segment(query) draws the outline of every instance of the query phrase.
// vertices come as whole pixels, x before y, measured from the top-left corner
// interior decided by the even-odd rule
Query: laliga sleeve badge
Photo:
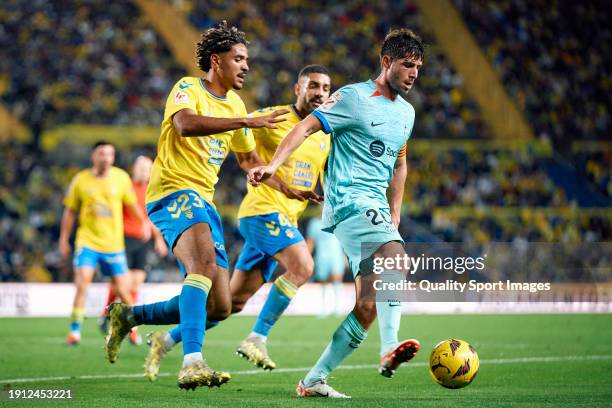
[[[339,93],[335,93],[326,100],[318,109],[320,111],[326,112],[330,110],[334,105],[342,99],[342,95]]]
[[[181,91],[177,91],[174,95],[174,103],[177,104],[184,104],[189,102],[189,95],[186,93]]]

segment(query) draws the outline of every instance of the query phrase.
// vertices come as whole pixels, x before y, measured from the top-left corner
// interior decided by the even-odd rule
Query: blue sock
[[[176,344],[180,343],[182,339],[180,325],[178,325],[176,326],[170,330],[168,332],[170,336]]]
[[[184,281],[179,301],[180,313],[180,326],[181,337],[183,341],[183,351],[184,355],[195,353],[201,353],[206,321],[206,306],[207,296],[212,284],[211,280],[203,275],[195,274],[188,274]]]
[[[159,325],[168,324],[176,324],[180,323],[179,296],[177,296],[167,301],[159,302],[150,304],[134,306],[133,309],[133,315],[134,319],[138,325],[145,324]]]
[[[303,381],[307,387],[318,381],[325,380],[330,373],[360,345],[367,336],[367,332],[361,325],[356,318],[351,312],[334,333],[331,341],[326,348],[313,368],[308,373]]]
[[[79,333],[81,328],[81,326],[85,316],[85,309],[83,308],[73,308],[70,318],[70,332],[75,333]]]
[[[274,283],[270,290],[266,301],[253,328],[253,332],[267,337],[270,330],[288,306],[297,292],[297,287],[283,276],[280,276]]]
[[[387,301],[385,302],[377,302],[376,305],[379,328],[380,336],[380,352],[381,356],[385,354],[399,343],[398,338],[398,333],[400,325],[401,313],[401,303],[397,301]]]
[[[179,325],[168,331],[169,334],[175,343],[176,344],[180,343],[182,340],[181,334],[180,325]],[[219,325],[219,322],[213,321],[208,321],[207,319],[205,329],[206,331]]]

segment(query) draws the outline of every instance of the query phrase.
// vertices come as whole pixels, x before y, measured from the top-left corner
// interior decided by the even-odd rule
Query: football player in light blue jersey
[[[329,374],[360,345],[378,314],[381,342],[381,362],[379,373],[390,378],[400,364],[413,358],[420,346],[417,340],[397,341],[401,314],[399,301],[376,301],[372,287],[373,275],[364,261],[374,258],[393,258],[406,255],[398,232],[401,204],[407,170],[405,159],[405,145],[412,131],[415,116],[414,108],[404,99],[416,80],[424,58],[424,46],[420,38],[409,29],[395,29],[384,38],[380,56],[381,72],[376,80],[344,86],[326,102],[294,127],[279,146],[268,166],[255,167],[249,171],[249,182],[254,185],[273,175],[279,167],[308,136],[322,129],[331,134],[331,148],[325,179],[325,203],[323,215],[324,229],[334,233],[340,241],[355,279],[356,303],[353,310],[337,329],[331,341],[315,365],[297,387],[297,396],[322,396],[336,398],[348,398],[346,394],[339,393],[325,382]],[[396,279],[405,272],[398,264],[396,270],[387,271]]]
[[[334,234],[327,232],[322,229],[323,224],[320,217],[313,217],[308,224],[306,236],[306,242],[310,251],[314,253],[314,272],[313,279],[321,284],[322,294],[322,300],[320,316],[324,317],[329,314],[340,315],[340,294],[342,287],[342,279],[344,274],[345,268],[344,254],[340,243]],[[333,305],[330,311],[326,306],[327,294],[331,286],[333,297]]]

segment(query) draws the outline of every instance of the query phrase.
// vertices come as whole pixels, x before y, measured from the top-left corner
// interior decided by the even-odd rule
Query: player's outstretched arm
[[[256,186],[273,175],[277,170],[288,158],[304,141],[307,137],[322,129],[322,124],[315,116],[311,114],[297,124],[287,135],[279,145],[270,163],[266,166],[258,166],[249,170],[248,175],[248,180],[250,184]]]
[[[302,201],[308,200],[312,202],[319,203],[322,201],[322,197],[313,192],[307,191],[302,191],[291,188],[278,177],[277,176],[273,176],[262,182],[282,193],[289,198],[296,199]],[[244,153],[236,152],[236,154],[240,167],[246,172],[255,167],[262,166],[265,164],[263,161],[255,151],[252,151]]]
[[[242,128],[257,128],[266,127],[272,129],[277,129],[276,123],[282,122],[286,119],[279,116],[289,113],[289,109],[277,110],[268,115],[256,117],[234,118],[219,118],[199,115],[192,109],[187,108],[179,111],[173,117],[173,124],[177,132],[182,136],[188,137],[193,136],[204,136],[211,135]]]
[[[387,192],[387,196],[390,207],[391,216],[393,224],[398,227],[400,223],[401,211],[401,206],[404,192],[404,188],[407,175],[407,165],[405,156],[398,156],[394,166],[393,176],[389,184],[389,187]]]
[[[60,226],[59,249],[60,253],[65,260],[69,257],[71,250],[69,242],[69,239],[76,220],[76,215],[75,211],[70,208],[65,207],[63,213]]]

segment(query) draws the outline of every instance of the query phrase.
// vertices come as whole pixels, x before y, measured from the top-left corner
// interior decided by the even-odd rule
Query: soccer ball
[[[430,356],[429,363],[429,370],[432,377],[436,382],[444,387],[454,389],[465,387],[471,383],[477,375],[479,368],[479,359],[475,349],[468,343],[462,340],[456,339],[448,339],[437,344],[434,348]]]

